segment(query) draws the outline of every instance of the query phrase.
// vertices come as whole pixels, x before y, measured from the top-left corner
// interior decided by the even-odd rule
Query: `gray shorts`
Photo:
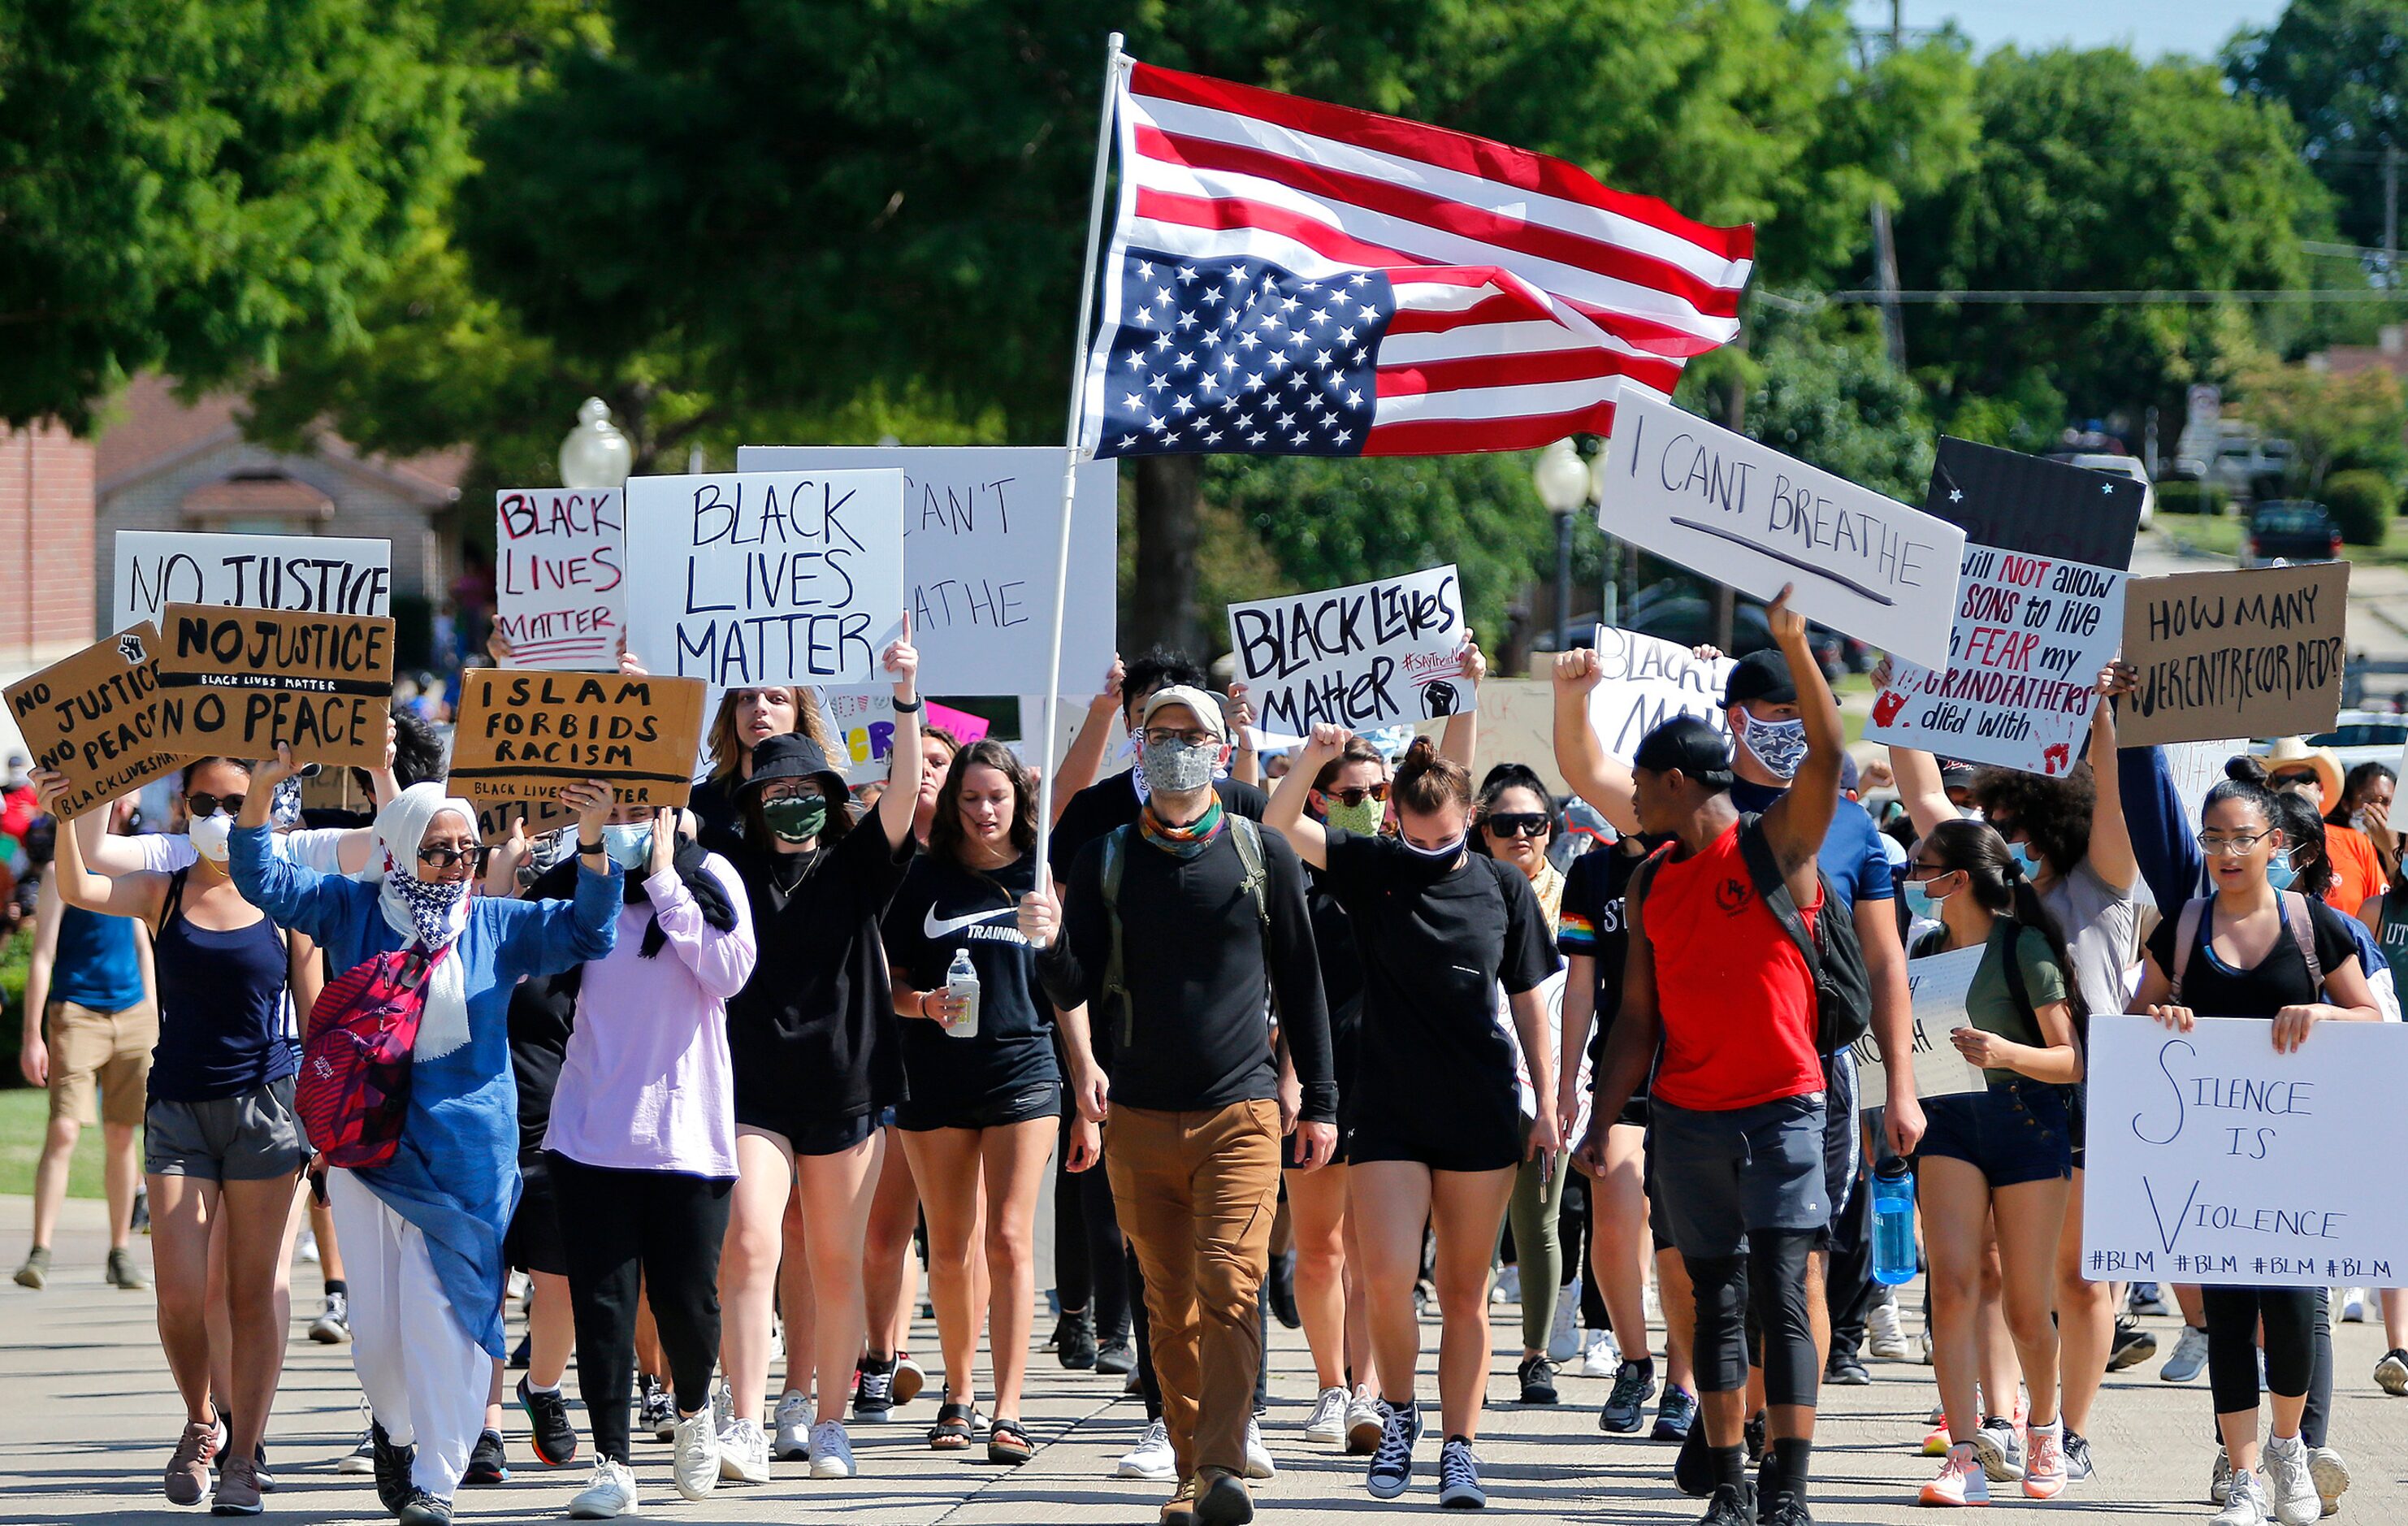
[[[1652,1098],[1650,1162],[1670,1242],[1686,1258],[1727,1258],[1745,1253],[1749,1231],[1813,1231],[1826,1228],[1832,1211],[1825,1177],[1825,1095],[1817,1091],[1729,1111],[1690,1111]]]
[[[296,1174],[309,1157],[294,1105],[295,1078],[286,1076],[235,1096],[196,1102],[150,1100],[145,1117],[145,1172],[215,1181],[251,1181]]]

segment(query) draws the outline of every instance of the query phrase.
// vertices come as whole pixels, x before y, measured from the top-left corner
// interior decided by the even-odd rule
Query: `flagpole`
[[[1042,888],[1051,885],[1049,857],[1054,796],[1060,680],[1071,525],[1083,421],[1083,408],[1098,256],[1104,210],[1103,199],[1111,162],[1118,75],[1123,60],[1123,34],[1109,34],[1104,94],[1098,129],[1070,391],[1060,524],[1043,708],[1044,736],[1037,826],[1037,884]]]

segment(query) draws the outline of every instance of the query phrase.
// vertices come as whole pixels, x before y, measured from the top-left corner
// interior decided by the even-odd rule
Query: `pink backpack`
[[[296,1090],[296,1108],[312,1147],[323,1155],[328,1165],[352,1169],[372,1168],[388,1164],[395,1153],[408,1107],[411,1055],[423,1014],[429,961],[412,950],[382,953],[338,976],[324,988],[309,1015]]]

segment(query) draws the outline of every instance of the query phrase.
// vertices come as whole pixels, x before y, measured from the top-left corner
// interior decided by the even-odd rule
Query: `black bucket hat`
[[[743,784],[741,794],[748,795],[775,781],[791,778],[813,778],[824,782],[824,791],[831,801],[841,804],[849,799],[849,789],[841,774],[833,768],[822,748],[805,733],[790,733],[765,738],[752,751],[753,772]]]

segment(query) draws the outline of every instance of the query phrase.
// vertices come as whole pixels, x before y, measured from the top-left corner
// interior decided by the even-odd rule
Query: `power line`
[[[1803,301],[1855,305],[1897,301],[1925,304],[2101,306],[2110,305],[2213,305],[2220,303],[2277,304],[2332,302],[2389,302],[2408,300],[2401,293],[2366,288],[2316,288],[2305,289],[2170,290],[2165,289],[2096,290],[1914,290],[1880,291],[1850,290],[1807,295]]]

